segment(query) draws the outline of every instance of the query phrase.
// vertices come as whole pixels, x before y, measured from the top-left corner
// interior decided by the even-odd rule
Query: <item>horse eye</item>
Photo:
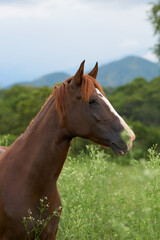
[[[92,99],[90,99],[89,102],[89,104],[96,104],[96,100]]]

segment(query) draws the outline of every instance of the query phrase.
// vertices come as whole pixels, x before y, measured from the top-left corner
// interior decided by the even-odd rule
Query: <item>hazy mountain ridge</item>
[[[139,57],[131,56],[130,56],[101,66],[99,66],[98,76],[97,78],[100,84],[105,87],[106,86],[115,87],[126,84],[127,83],[138,77],[143,77],[147,79],[149,81],[159,75],[160,75],[160,69],[158,64]],[[48,74],[29,82],[24,82],[18,83],[16,84],[23,85],[32,85],[36,87],[47,86],[54,86],[57,82],[62,82],[68,78],[69,76],[70,75],[64,72],[56,72],[54,73]]]
[[[57,72],[49,74],[48,74],[34,80],[33,81],[25,82],[18,83],[18,85],[31,85],[36,87],[47,86],[51,86],[51,87],[56,84],[56,83],[65,81],[69,76],[67,73],[61,72]]]
[[[110,86],[114,87],[126,84],[127,83],[138,77],[143,77],[147,79],[149,81],[160,74],[160,69],[157,63],[154,63],[142,58],[133,56],[129,56],[120,60],[104,65],[100,67],[99,68],[98,80],[101,85],[104,86]]]

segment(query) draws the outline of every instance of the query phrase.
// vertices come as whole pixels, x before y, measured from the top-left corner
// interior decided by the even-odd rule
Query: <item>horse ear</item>
[[[96,79],[98,71],[98,62],[96,62],[96,64],[94,68],[93,67],[92,71],[91,71],[87,74],[94,78]]]
[[[80,85],[82,81],[82,77],[84,72],[84,67],[85,59],[81,64],[78,70],[73,78],[71,82],[71,87],[74,88],[78,85]]]

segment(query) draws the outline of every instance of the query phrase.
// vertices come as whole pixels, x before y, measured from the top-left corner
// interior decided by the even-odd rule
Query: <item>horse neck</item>
[[[37,116],[31,125],[26,131],[22,137],[24,144],[24,148],[21,150],[26,151],[27,159],[26,167],[27,175],[27,180],[31,187],[33,192],[44,196],[52,188],[56,181],[61,171],[69,149],[71,137],[67,129],[59,124],[59,120],[58,115],[55,109],[54,100],[51,98],[44,108]]]

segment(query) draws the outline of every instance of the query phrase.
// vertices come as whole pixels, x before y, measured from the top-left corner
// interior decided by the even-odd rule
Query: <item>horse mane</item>
[[[41,109],[36,116],[30,123],[25,132],[27,132],[27,130],[30,130],[33,126],[36,120],[39,119],[39,118],[43,112],[43,111],[47,111],[53,102],[55,102],[55,107],[58,113],[59,119],[60,117],[60,122],[63,123],[63,118],[65,110],[66,110],[70,94],[69,93],[69,87],[73,77],[70,77],[61,84],[60,85],[58,84],[54,87],[54,91],[53,92],[48,98],[44,104]],[[100,85],[94,78],[88,75],[84,74],[82,77],[81,91],[82,99],[83,99],[87,102],[89,102],[90,97],[95,88],[97,88],[103,95],[104,93],[101,86]]]
[[[55,106],[61,121],[63,122],[63,118],[65,110],[67,106],[69,98],[69,87],[73,77],[70,77],[59,86],[57,84],[54,88],[54,92],[53,93],[55,100]],[[95,88],[97,88],[103,95],[104,93],[101,86],[100,85],[94,78],[86,74],[83,74],[82,78],[81,89],[81,95],[84,100],[89,103],[89,100]]]

